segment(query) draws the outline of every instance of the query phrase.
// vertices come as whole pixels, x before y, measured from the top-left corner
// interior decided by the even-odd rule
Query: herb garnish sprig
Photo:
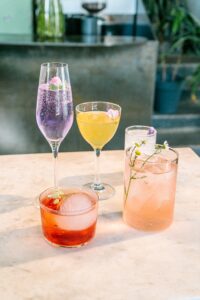
[[[142,179],[146,177],[147,176],[142,176],[138,177],[137,174],[137,173],[134,169],[137,159],[142,155],[142,151],[141,147],[147,143],[145,142],[147,141],[143,140],[139,143],[134,143],[133,147],[127,150],[128,151],[130,151],[130,161],[129,159],[130,172],[128,184],[127,189],[124,185],[124,191],[125,195],[124,206],[125,206],[128,196],[132,180]],[[153,157],[158,154],[161,153],[162,150],[168,150],[169,148],[168,142],[166,141],[162,144],[155,144],[155,151],[144,160],[140,168],[141,170],[147,162]]]

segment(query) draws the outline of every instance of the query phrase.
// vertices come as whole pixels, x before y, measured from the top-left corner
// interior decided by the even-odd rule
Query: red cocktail
[[[66,247],[77,247],[85,244],[94,237],[97,218],[97,208],[98,196],[94,192],[76,188],[68,188],[56,190],[53,187],[43,192],[40,196],[40,205],[42,225],[43,232],[46,240],[55,245]]]

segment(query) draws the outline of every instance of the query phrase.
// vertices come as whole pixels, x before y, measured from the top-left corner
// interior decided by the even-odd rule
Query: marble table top
[[[200,158],[189,148],[178,149],[180,156],[174,221],[171,227],[163,232],[155,233],[147,233],[136,231],[123,223],[121,215],[122,208],[124,151],[106,151],[102,153],[101,170],[103,180],[115,186],[116,192],[114,197],[100,203],[100,212],[95,239],[88,245],[77,249],[55,248],[49,245],[43,238],[41,231],[39,210],[34,205],[37,195],[46,188],[52,186],[53,178],[53,167],[51,154],[40,154],[0,156],[0,299],[38,300],[102,300],[152,300],[185,300],[200,299]],[[60,186],[80,185],[87,182],[93,178],[93,152],[77,152],[75,153],[60,153],[58,166]]]

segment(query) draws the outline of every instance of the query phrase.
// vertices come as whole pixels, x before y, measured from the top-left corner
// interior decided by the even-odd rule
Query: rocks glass
[[[94,237],[95,233],[97,218],[98,198],[97,194],[89,190],[74,188],[59,188],[59,192],[56,188],[49,188],[42,193],[39,198],[41,217],[43,233],[46,240],[55,246],[72,247],[78,247],[85,244]]]
[[[144,154],[137,156],[137,151],[135,155],[134,147],[132,147],[126,150],[124,184],[124,198],[123,219],[125,223],[137,229],[147,231],[158,231],[167,228],[172,223],[175,197],[178,160],[178,155],[176,151],[170,148],[169,149],[155,150],[153,155],[144,155]]]

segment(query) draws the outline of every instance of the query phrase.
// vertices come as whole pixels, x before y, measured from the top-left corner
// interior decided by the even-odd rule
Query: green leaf
[[[58,198],[54,200],[53,203],[54,204],[56,205],[57,204],[60,202],[60,198],[59,200]]]
[[[50,90],[58,90],[58,86],[53,84],[50,84],[49,86]]]
[[[48,198],[52,198],[56,199],[64,195],[64,192],[60,191],[56,191],[53,193],[48,195]]]

